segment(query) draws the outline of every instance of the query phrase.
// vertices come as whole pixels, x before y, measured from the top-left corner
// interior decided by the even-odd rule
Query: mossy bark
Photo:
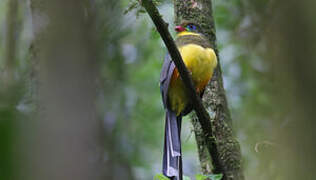
[[[231,123],[231,117],[228,109],[225,91],[223,87],[223,83],[221,67],[219,62],[211,81],[204,92],[203,101],[204,105],[210,115],[213,132],[213,136],[216,140],[216,144],[219,156],[220,157],[213,157],[209,150],[207,148],[205,140],[205,135],[202,130],[200,123],[194,114],[191,118],[196,138],[200,161],[203,173],[208,174],[212,173],[223,173],[224,177],[223,180],[240,180],[244,179],[241,166],[241,157],[239,144],[233,135]],[[191,1],[174,0],[175,19],[175,23],[179,24],[183,21],[194,22],[200,25],[202,32],[210,41],[211,46],[213,47],[218,57],[218,50],[216,44],[215,26],[212,9],[212,4],[211,0],[189,0]],[[217,166],[222,168],[221,172],[218,170]],[[212,164],[212,162],[218,162],[221,164]]]

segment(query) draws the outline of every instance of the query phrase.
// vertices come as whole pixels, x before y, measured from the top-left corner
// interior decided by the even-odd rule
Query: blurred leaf
[[[156,29],[156,28],[153,27],[151,30],[151,35],[150,33],[151,38],[158,39],[160,38],[160,35]]]
[[[187,176],[183,176],[183,180],[191,180],[191,178]]]
[[[209,179],[214,180],[221,180],[223,176],[222,174],[217,174],[207,175],[203,175],[200,174],[196,175],[196,180],[205,180]]]
[[[136,10],[136,15],[137,17],[142,14],[146,13],[145,9],[143,8],[138,0],[130,0],[129,4],[124,11],[124,14],[126,14],[132,11],[132,10]],[[165,1],[161,0],[153,0],[154,5],[157,6],[159,6]]]
[[[138,8],[139,4],[137,1],[131,1],[127,8],[124,10],[124,14],[126,14],[133,10]]]
[[[157,174],[156,176],[155,174],[154,180],[169,180],[169,178],[168,178],[162,174]]]
[[[207,177],[207,176],[199,174],[196,175],[196,180],[204,180],[209,177]]]

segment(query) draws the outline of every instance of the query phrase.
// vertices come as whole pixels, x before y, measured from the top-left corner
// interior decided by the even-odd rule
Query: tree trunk
[[[274,119],[281,125],[276,134],[275,137],[278,143],[277,149],[270,154],[265,158],[271,158],[271,154],[275,156],[275,167],[279,167],[277,171],[281,174],[277,177],[281,180],[315,179],[316,155],[316,145],[315,141],[316,133],[315,129],[316,125],[315,117],[316,97],[316,53],[315,49],[316,45],[316,30],[315,13],[316,1],[302,1],[298,2],[294,0],[283,0],[272,3],[270,8],[272,16],[264,27],[269,30],[261,34],[266,42],[266,49],[264,53],[264,62],[268,63],[269,67],[273,68],[268,75],[272,82],[273,91],[267,91],[272,93],[273,100],[271,103],[273,110],[280,114]],[[266,18],[266,14],[261,14],[262,17]]]
[[[32,12],[33,30],[35,38],[31,51],[34,60],[36,68],[35,78],[38,83],[35,88],[39,91],[36,93],[38,109],[35,120],[28,122],[27,128],[23,127],[25,137],[21,137],[28,142],[24,148],[27,153],[22,155],[29,161],[23,162],[23,166],[28,166],[22,173],[23,179],[30,179],[34,180],[39,179],[58,179],[62,180],[71,179],[83,180],[90,179],[101,179],[102,173],[101,163],[103,152],[102,144],[100,140],[101,134],[101,124],[96,115],[95,99],[96,95],[96,87],[95,83],[97,74],[96,62],[97,64],[96,50],[94,20],[91,16],[86,14],[86,0],[71,0],[67,1],[57,0],[52,1],[38,0],[31,0],[31,6]]]
[[[214,74],[212,80],[207,87],[204,94],[203,99],[204,106],[210,114],[212,127],[214,133],[213,136],[216,140],[219,157],[214,157],[207,148],[203,132],[199,123],[195,115],[191,117],[194,128],[201,165],[203,173],[207,174],[211,174],[211,164],[210,160],[216,158],[221,165],[213,164],[213,173],[223,173],[224,176],[223,180],[240,180],[244,179],[241,166],[241,157],[239,144],[233,136],[231,119],[223,86],[222,74],[220,64],[220,60]],[[212,4],[211,0],[192,0],[190,1],[174,0],[175,8],[175,23],[177,24],[184,20],[197,23],[201,26],[203,33],[209,40],[218,57],[218,50],[216,46],[216,40],[214,20],[212,13]],[[222,172],[218,170],[220,166],[224,167],[223,168]]]
[[[5,68],[4,77],[3,77],[6,84],[11,82],[13,79],[13,69],[15,64],[16,58],[15,59],[16,51],[16,43],[18,36],[19,33],[16,33],[19,31],[18,24],[18,4],[17,0],[11,0],[9,1],[8,2],[7,22],[6,35],[6,44],[5,49],[6,47],[5,54]]]
[[[128,161],[122,157],[122,149],[117,149],[120,139],[115,137],[115,134],[107,122],[107,116],[111,117],[112,113],[121,113],[121,111],[113,112],[105,107],[115,101],[116,96],[120,96],[121,91],[117,91],[109,82],[114,83],[120,82],[121,69],[123,65],[123,58],[117,58],[120,51],[112,51],[110,56],[102,57],[102,63],[100,62],[101,55],[100,51],[107,46],[116,46],[118,41],[112,37],[112,28],[120,25],[118,19],[114,20],[118,2],[114,0],[108,1],[72,0],[68,1],[56,0],[52,1],[38,0],[31,0],[31,5],[34,37],[35,37],[30,49],[32,68],[32,93],[37,109],[38,118],[29,129],[36,128],[33,134],[26,130],[31,145],[27,144],[29,157],[25,162],[31,162],[28,169],[23,170],[30,179],[134,179],[131,167]],[[97,112],[96,101],[97,96],[106,103],[100,105],[106,109],[104,114]],[[98,84],[100,77],[99,71],[102,64],[102,71],[106,71],[107,81],[103,84]],[[30,153],[39,152],[36,158],[31,158]],[[116,65],[110,64],[112,57],[114,56]],[[116,24],[108,24],[108,22],[116,22]],[[114,119],[116,124],[120,119]],[[110,73],[117,73],[112,77]],[[102,118],[97,116],[102,114]],[[39,169],[41,173],[36,173]],[[100,27],[98,22],[102,24]]]
[[[14,152],[15,148],[15,140],[16,134],[15,130],[16,126],[16,122],[18,118],[18,114],[16,108],[17,104],[21,98],[21,94],[20,85],[15,76],[15,67],[17,47],[17,42],[19,35],[19,28],[17,28],[19,24],[19,19],[18,12],[19,6],[17,0],[8,0],[7,3],[7,8],[5,30],[4,58],[0,60],[2,61],[0,69],[0,179],[17,179],[16,172],[16,161]]]

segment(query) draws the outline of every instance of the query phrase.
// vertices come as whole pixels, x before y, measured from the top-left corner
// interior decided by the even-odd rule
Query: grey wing
[[[175,66],[169,54],[166,54],[163,65],[160,76],[160,89],[162,97],[163,105],[164,103],[164,107],[166,110],[169,106],[168,101],[168,91],[170,82],[173,72],[175,68]]]
[[[171,58],[169,54],[166,54],[162,68],[160,76],[160,88],[163,104],[165,109],[169,109],[168,95],[168,91],[173,72],[175,68],[175,65]],[[193,108],[190,102],[185,108],[181,114],[183,116],[184,116],[191,112]],[[201,96],[201,98],[203,94],[202,92]]]

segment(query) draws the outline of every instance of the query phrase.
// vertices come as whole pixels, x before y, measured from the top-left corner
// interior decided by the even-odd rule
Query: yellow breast
[[[204,48],[198,45],[194,44],[189,44],[179,48],[180,53],[185,64],[188,69],[191,73],[193,81],[198,92],[201,92],[205,87],[211,78],[213,74],[214,69],[217,64],[217,59],[214,51],[210,48]],[[188,99],[185,91],[184,90],[184,85],[181,79],[177,70],[175,69],[172,76],[168,93],[171,109],[179,115],[184,109],[188,103]]]

